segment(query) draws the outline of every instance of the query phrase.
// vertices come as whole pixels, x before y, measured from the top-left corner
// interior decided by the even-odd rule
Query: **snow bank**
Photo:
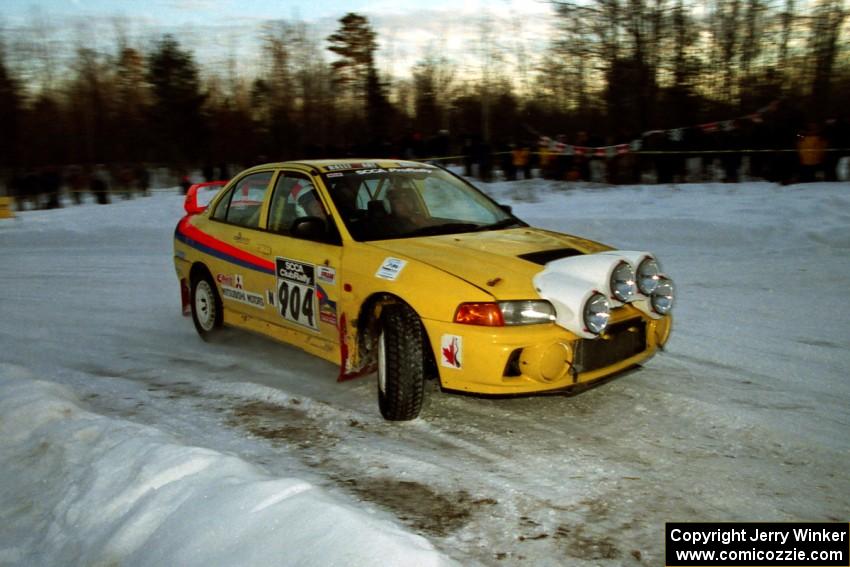
[[[186,446],[157,429],[85,411],[72,391],[59,384],[35,380],[29,371],[19,366],[0,364],[0,501],[5,502],[0,512],[0,564],[53,565],[296,565],[440,565],[448,563],[425,539],[405,532],[394,525],[336,501],[311,484],[294,478],[273,478],[240,459],[203,448]]]

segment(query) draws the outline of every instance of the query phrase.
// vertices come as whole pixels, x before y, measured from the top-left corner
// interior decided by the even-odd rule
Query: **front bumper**
[[[577,384],[587,383],[614,374],[651,358],[667,342],[672,324],[671,316],[653,320],[630,305],[613,311],[609,331],[595,339],[580,339],[568,331],[553,324],[506,327],[483,327],[428,320],[423,320],[434,353],[443,389],[482,394],[524,394],[566,389]]]

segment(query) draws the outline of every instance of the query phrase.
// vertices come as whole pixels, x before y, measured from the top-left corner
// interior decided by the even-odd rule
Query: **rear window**
[[[273,172],[259,172],[245,177],[237,182],[219,202],[211,218],[232,224],[249,228],[259,228],[259,222],[262,206]]]

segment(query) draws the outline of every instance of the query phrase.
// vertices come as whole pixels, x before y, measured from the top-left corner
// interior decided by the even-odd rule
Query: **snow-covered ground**
[[[664,521],[847,521],[850,517],[850,308],[845,294],[850,283],[850,183],[781,186],[765,183],[613,187],[530,181],[491,184],[485,188],[531,224],[586,236],[623,248],[654,250],[679,288],[674,334],[666,351],[638,370],[575,396],[486,399],[431,392],[421,418],[406,424],[385,423],[376,410],[374,376],[337,384],[335,367],[292,348],[232,329],[219,344],[202,343],[180,311],[179,292],[171,261],[172,230],[182,211],[182,197],[170,192],[106,206],[87,205],[50,211],[28,211],[0,226],[0,565],[269,565],[422,565],[450,563],[497,565],[661,565]]]

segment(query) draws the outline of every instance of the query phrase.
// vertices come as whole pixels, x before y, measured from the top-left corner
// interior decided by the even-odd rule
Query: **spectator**
[[[583,148],[583,150],[577,150],[573,160],[571,170],[575,170],[573,175],[577,180],[590,181],[591,177],[590,162],[591,156],[587,153],[592,151],[591,144],[591,140],[587,131],[579,131],[576,137],[576,148]]]
[[[116,174],[112,177],[116,182],[118,189],[125,199],[129,199],[133,197],[134,175],[134,170],[127,165],[121,165],[114,170]]]
[[[720,148],[722,151],[720,159],[723,167],[724,175],[723,181],[726,183],[735,183],[739,182],[739,174],[742,162],[743,138],[743,134],[737,122],[734,122],[729,130],[719,134]]]
[[[553,152],[551,146],[552,142],[550,138],[545,136],[540,139],[538,146],[540,174],[544,178],[552,178],[551,165],[553,158]]]
[[[475,144],[471,138],[467,137],[464,141],[463,151],[464,157],[463,156],[464,164],[464,175],[470,178],[473,174],[473,165],[475,162]]]
[[[109,204],[110,200],[109,195],[109,185],[106,172],[103,165],[97,165],[90,179],[90,189],[94,195],[97,203],[100,204]]]
[[[515,172],[522,171],[524,179],[530,179],[530,151],[526,145],[522,145],[513,147],[511,156],[513,168]]]
[[[42,193],[43,193],[41,176],[36,171],[30,170],[24,175],[21,187],[21,193],[25,200],[29,200],[33,209],[40,209],[42,206]]]
[[[846,121],[842,118],[834,118],[827,121],[823,134],[827,145],[827,150],[824,161],[824,176],[826,181],[838,181],[838,169],[840,159],[847,154],[847,150],[850,145],[850,130]]]
[[[144,164],[139,164],[136,168],[134,174],[137,188],[143,196],[147,196],[149,194],[150,182],[150,174]]]
[[[190,179],[188,173],[181,176],[180,186],[183,195],[187,194],[189,188],[191,187],[192,183]]]
[[[509,144],[504,150],[500,152],[500,167],[504,174],[506,180],[513,181],[517,179],[517,169],[514,163],[513,156],[513,152],[515,147],[514,144]]]
[[[62,186],[62,178],[57,166],[52,165],[47,167],[42,171],[40,183],[43,190],[46,196],[45,208],[50,209],[61,207],[60,198],[60,194]]]
[[[66,180],[71,197],[75,204],[81,204],[82,200],[82,196],[85,189],[85,176],[83,170],[78,166],[74,164],[69,170]]]
[[[17,210],[24,210],[24,205],[26,198],[26,190],[24,177],[18,170],[14,170],[8,183],[8,187],[11,195],[15,198]]]
[[[812,122],[808,126],[805,132],[801,135],[797,145],[799,157],[800,169],[800,182],[812,182],[817,180],[818,172],[822,169],[825,157],[826,141],[820,134],[820,130],[817,124]]]

